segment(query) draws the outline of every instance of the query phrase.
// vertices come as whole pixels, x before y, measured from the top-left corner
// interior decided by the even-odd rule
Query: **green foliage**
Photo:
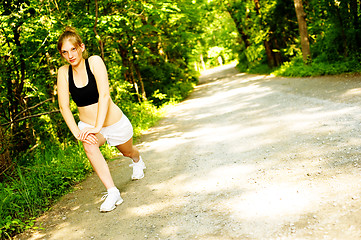
[[[241,66],[243,65],[238,65],[237,68],[239,71],[244,72],[250,73],[253,74],[269,74],[273,72],[275,70],[271,68],[266,64],[259,64],[255,66],[250,68],[245,68]]]
[[[91,170],[91,166],[88,161],[81,145],[73,142],[69,142],[61,146],[50,143],[44,143],[33,152],[18,158],[18,164],[14,172],[5,175],[5,181],[0,184],[0,237],[6,237],[24,230],[33,226],[34,217],[38,216],[45,211],[61,196],[69,191],[71,186],[83,180]]]
[[[150,96],[149,99],[155,106],[160,106],[168,102],[178,102],[182,100],[193,90],[194,86],[197,82],[197,80],[194,76],[196,75],[188,69],[181,68],[182,62],[177,64],[169,63],[165,63],[155,66],[146,66],[142,67],[141,71],[144,81],[145,88],[148,90],[147,95]]]
[[[246,69],[251,69],[261,64],[267,64],[271,67],[280,66],[283,61],[287,61],[294,56],[294,52],[289,50],[289,46],[294,45],[297,40],[298,34],[297,23],[293,0],[288,0],[278,1],[274,0],[260,1],[253,1],[229,0],[227,1],[219,1],[224,7],[234,21],[237,29],[241,46],[241,54],[238,55],[238,62]]]
[[[134,103],[128,103],[125,108],[123,108],[124,113],[125,113],[130,120],[133,126],[134,130],[134,136],[135,140],[140,136],[142,132],[152,126],[163,116],[164,112],[164,108],[158,108],[149,102],[143,102],[142,104]]]
[[[228,63],[236,59],[240,51],[239,39],[234,21],[230,18],[228,13],[223,11],[223,9],[216,5],[212,12],[211,10],[206,14],[208,15],[209,23],[205,23],[206,29],[205,33],[202,35],[204,36],[202,40],[200,40],[203,46],[202,47],[204,56],[207,56],[206,62],[208,67],[211,67],[219,65],[217,58],[220,56],[222,57],[223,63]]]
[[[318,61],[316,60],[307,65],[304,64],[300,55],[299,57],[295,58],[290,62],[287,62],[278,69],[271,73],[277,76],[285,76],[294,77],[298,76],[302,77],[315,76],[328,75],[332,75],[350,72],[361,72],[361,67],[359,63],[359,60],[355,59],[348,59],[345,61],[341,61],[330,63],[322,61]]]

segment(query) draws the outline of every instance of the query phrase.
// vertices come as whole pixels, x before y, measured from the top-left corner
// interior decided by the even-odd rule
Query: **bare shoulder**
[[[94,55],[88,58],[90,67],[93,72],[97,72],[95,71],[100,70],[106,68],[105,65],[105,64],[103,60],[100,56],[96,55]]]
[[[67,75],[67,74],[69,70],[69,65],[65,65],[61,66],[58,70],[58,77],[62,77],[62,78]]]
[[[92,55],[94,56],[91,56],[88,58],[90,66],[91,65],[104,64],[103,60],[100,56],[96,55]]]

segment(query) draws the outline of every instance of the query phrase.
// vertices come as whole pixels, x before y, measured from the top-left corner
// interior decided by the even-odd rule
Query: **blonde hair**
[[[80,36],[76,30],[75,29],[75,28],[67,26],[64,31],[60,36],[58,40],[57,47],[58,51],[61,52],[62,44],[63,46],[64,41],[69,40],[74,46],[78,48],[79,46],[80,48],[83,43],[83,42]],[[83,55],[87,55],[86,50],[85,52],[84,50]]]

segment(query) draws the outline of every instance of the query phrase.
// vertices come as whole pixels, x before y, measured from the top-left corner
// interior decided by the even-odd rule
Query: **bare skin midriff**
[[[98,108],[98,103],[96,103],[91,105],[83,107],[78,107],[79,113],[79,118],[82,122],[95,126]],[[114,124],[120,120],[123,114],[119,107],[115,105],[113,101],[110,101],[106,117],[104,122],[103,127],[110,126]]]

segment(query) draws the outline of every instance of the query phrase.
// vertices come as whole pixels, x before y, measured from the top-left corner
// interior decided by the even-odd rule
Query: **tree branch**
[[[47,99],[31,107],[27,108],[16,115],[14,118],[15,119],[20,115],[25,112],[32,109],[37,107],[48,101],[49,101],[53,100],[50,98],[48,99]]]
[[[44,112],[46,113],[41,113],[33,115],[30,115],[22,118],[16,119],[12,121],[7,123],[1,124],[1,126],[6,126],[12,124],[16,122],[22,121],[30,118],[38,117],[43,115],[47,115],[47,114],[60,112],[60,110],[52,110],[54,111]]]

